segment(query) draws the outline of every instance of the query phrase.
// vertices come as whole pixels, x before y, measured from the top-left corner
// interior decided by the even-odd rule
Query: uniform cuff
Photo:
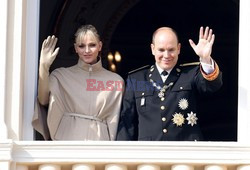
[[[203,69],[201,65],[200,68],[200,69],[203,76],[206,80],[211,81],[215,80],[218,76],[220,71],[219,68],[219,67],[216,62],[214,62],[215,68],[213,72],[209,74],[207,74]]]

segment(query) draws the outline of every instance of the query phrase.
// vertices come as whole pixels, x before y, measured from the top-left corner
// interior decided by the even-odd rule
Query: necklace
[[[149,77],[150,79],[151,84],[152,82],[153,87],[155,87],[158,91],[159,89],[158,96],[159,98],[164,99],[165,94],[166,90],[174,84],[173,82],[172,82],[167,85],[165,85],[162,87],[158,84],[157,86],[157,83],[151,78],[150,78],[152,75],[153,70],[154,72],[154,66],[151,66]]]
[[[150,81],[154,87],[157,87],[155,88],[159,90],[158,95],[159,98],[164,98],[166,90],[174,84],[173,82],[172,82],[167,85],[164,85],[162,88],[159,84],[158,86],[155,81],[151,79],[150,80]]]

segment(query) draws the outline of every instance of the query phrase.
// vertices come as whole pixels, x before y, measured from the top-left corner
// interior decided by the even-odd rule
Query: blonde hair
[[[87,24],[89,25],[84,25],[78,28],[78,29],[75,34],[75,43],[80,42],[81,42],[81,40],[86,34],[90,34],[91,35],[98,41],[100,41],[100,37],[96,29],[93,25]]]

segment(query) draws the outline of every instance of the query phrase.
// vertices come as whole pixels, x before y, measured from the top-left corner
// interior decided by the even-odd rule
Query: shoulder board
[[[143,66],[134,70],[133,70],[127,73],[130,74],[135,73],[136,72],[150,67],[150,65],[146,65],[144,66]]]
[[[192,63],[188,63],[180,64],[181,67],[190,66],[196,66],[200,64],[200,62],[190,62]]]

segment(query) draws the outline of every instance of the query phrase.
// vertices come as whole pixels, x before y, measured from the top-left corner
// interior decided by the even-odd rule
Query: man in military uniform
[[[197,103],[197,94],[210,94],[218,90],[222,85],[222,75],[216,62],[212,59],[211,54],[215,36],[209,27],[204,28],[200,27],[199,41],[196,45],[191,39],[189,42],[194,51],[199,57],[200,62],[195,64],[181,65],[177,64],[181,46],[176,33],[172,28],[166,27],[161,27],[154,32],[152,40],[151,49],[156,61],[154,65],[138,69],[129,73],[127,80],[126,88],[123,101],[117,135],[117,140],[162,141],[194,141],[202,140],[202,134],[199,125],[199,114],[196,107]]]

